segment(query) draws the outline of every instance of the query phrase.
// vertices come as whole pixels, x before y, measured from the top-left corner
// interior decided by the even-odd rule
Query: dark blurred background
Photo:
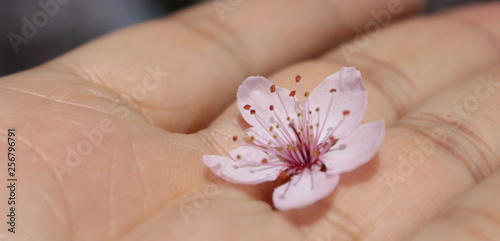
[[[0,76],[2,76],[35,66],[70,50],[83,43],[108,32],[150,19],[162,16],[203,0],[36,0],[1,0],[0,5]],[[433,12],[456,5],[480,0],[430,0],[426,12]],[[34,21],[38,21],[40,27],[34,26]]]

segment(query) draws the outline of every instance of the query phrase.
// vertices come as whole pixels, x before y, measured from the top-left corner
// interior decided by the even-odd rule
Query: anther
[[[332,92],[336,92],[338,91],[334,88],[332,89],[330,89],[331,94]]]
[[[306,91],[304,94],[305,97],[308,97],[309,96],[309,92]]]
[[[344,116],[346,116],[350,114],[350,111],[348,110],[344,110],[343,113]]]
[[[268,160],[267,159],[263,159],[262,158],[261,163],[265,163],[263,164],[268,163]]]
[[[276,91],[276,86],[275,85],[271,85],[270,88],[270,92],[273,93]]]
[[[248,110],[250,110],[251,106],[251,105],[246,104],[243,108],[243,109]]]
[[[302,77],[299,75],[298,74],[295,78],[295,81],[298,83],[301,79]]]
[[[241,159],[241,155],[237,155],[236,158],[237,159]]]
[[[292,97],[295,96],[296,92],[295,90],[294,90],[290,92],[289,95],[290,96]]]
[[[269,108],[270,111],[273,111],[274,110],[274,106],[272,105],[270,105]]]
[[[330,138],[331,142],[331,145],[333,146],[340,140],[338,139],[337,139],[331,136]]]
[[[320,165],[321,168],[320,169],[321,172],[326,172],[327,170],[327,168],[325,164],[321,162]]]
[[[320,108],[318,107],[314,110],[317,112],[321,111],[320,110]]]
[[[237,136],[233,136],[232,139],[233,141],[237,141],[238,139],[238,137]]]
[[[250,113],[251,114],[253,115],[257,113],[256,112],[255,110],[251,110]]]

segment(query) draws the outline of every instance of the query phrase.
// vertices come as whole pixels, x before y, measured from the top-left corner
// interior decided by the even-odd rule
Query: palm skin
[[[105,37],[35,69],[5,77],[0,81],[1,124],[16,129],[19,158],[18,232],[9,236],[10,240],[356,240],[440,240],[438,234],[456,240],[482,240],[486,237],[499,237],[494,220],[500,217],[499,209],[493,205],[500,197],[491,190],[500,180],[498,170],[499,151],[491,148],[499,144],[497,124],[500,114],[494,107],[499,98],[494,84],[481,88],[480,103],[471,111],[460,107],[469,96],[474,96],[479,82],[498,80],[498,51],[500,32],[493,24],[498,21],[499,4],[465,8],[436,16],[407,19],[372,36],[369,43],[347,61],[345,48],[338,44],[352,36],[352,26],[362,26],[371,19],[369,10],[386,8],[387,1],[336,2],[335,9],[328,2],[255,1],[243,3],[221,23],[210,4],[195,7],[168,18],[147,23]],[[388,127],[387,135],[379,154],[368,164],[350,173],[343,174],[338,188],[332,195],[307,208],[285,212],[274,211],[270,203],[270,194],[277,183],[249,186],[228,184],[213,176],[200,160],[203,154],[225,154],[236,146],[230,139],[247,127],[233,104],[236,87],[248,75],[270,75],[270,80],[290,89],[294,88],[293,76],[301,74],[306,89],[311,89],[325,77],[342,67],[353,65],[362,71],[369,94],[369,103],[364,122],[384,118]],[[394,18],[416,11],[422,6],[418,1],[404,2],[404,8]],[[298,17],[305,19],[295,27],[287,23]],[[431,134],[438,129],[446,133],[438,139]],[[350,16],[340,9],[348,9],[357,14]],[[447,112],[456,114],[451,118],[442,117]],[[259,21],[251,20],[257,13]]]

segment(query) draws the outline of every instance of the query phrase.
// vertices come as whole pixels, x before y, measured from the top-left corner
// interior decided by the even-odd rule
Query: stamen
[[[296,128],[292,125],[290,127],[293,131],[297,140],[296,144],[297,143],[296,147],[294,146],[292,146],[288,148],[291,153],[290,154],[295,157],[295,162],[303,164],[307,163],[307,160],[305,156],[304,155],[305,150],[303,148],[303,141],[301,137],[301,132],[297,132]],[[293,145],[296,142],[292,142]]]
[[[318,128],[316,134],[315,144],[317,145],[319,142],[320,144],[319,139],[324,129],[326,121],[327,121],[328,115],[330,111],[332,106],[333,100],[334,95],[332,94],[330,99],[330,103],[329,104],[326,112],[322,122],[321,128]],[[338,91],[334,88],[329,91],[332,93]],[[319,112],[318,111],[318,121],[320,118]]]
[[[277,156],[280,160],[288,160],[293,157],[291,156],[287,153],[283,153],[283,148],[281,147],[273,148],[265,147],[265,144],[261,142],[259,143],[261,144],[257,143],[253,145],[251,144],[246,144],[246,146],[250,146],[256,149],[260,150],[269,154],[273,154]]]
[[[282,146],[283,147],[287,145],[282,141],[282,138],[276,138],[278,137],[276,132],[274,132],[272,138],[273,136],[273,140],[267,140],[269,141],[267,144],[261,143],[262,146],[270,146],[273,144],[274,140],[276,141],[278,146]],[[264,121],[258,116],[260,115],[255,115],[255,117],[257,121],[263,128],[267,128],[267,127],[264,123]],[[289,159],[290,157],[291,156],[287,155],[289,153],[284,153],[278,152],[274,154],[278,155],[276,156],[281,156],[285,159]],[[263,151],[269,153],[271,150],[275,150],[277,148],[270,147],[272,148],[263,148]],[[261,138],[262,140],[265,139],[260,136],[259,133],[256,132],[251,129],[251,131]],[[279,124],[275,127],[279,128]]]
[[[339,140],[335,138],[332,136],[328,136],[328,139],[322,142],[322,143],[319,148],[319,151],[322,152],[326,152],[331,149],[334,145],[335,146],[338,141]]]
[[[348,146],[346,144],[344,144],[340,145],[340,146],[336,148],[333,148],[330,150],[335,151],[339,150],[343,150]]]
[[[280,128],[280,125],[283,125],[284,127],[284,124],[281,119],[274,110],[274,106],[273,108],[273,112],[278,122],[277,126],[276,124],[275,127],[277,129],[279,129],[279,131],[282,135],[281,136],[283,137],[284,141],[284,143],[291,142],[293,142],[293,138],[292,137],[286,128]],[[271,129],[270,127],[270,131],[272,131]]]
[[[290,116],[289,115],[288,111],[282,99],[280,94],[276,93],[280,102],[282,107],[283,107],[284,113],[285,111],[286,116]],[[271,87],[271,91],[273,94],[276,90],[276,89],[275,85],[272,85]]]
[[[256,120],[257,120],[257,121],[261,126],[263,128],[267,128],[267,127],[262,120],[258,115],[254,115]],[[248,129],[251,131],[261,139],[262,139],[262,140],[266,138],[264,138],[258,133],[252,129]],[[253,114],[255,114],[254,112]],[[261,144],[263,144],[262,142]]]
[[[324,139],[316,143],[321,143],[325,141],[327,137],[328,138],[334,138],[331,136],[335,130],[337,130],[344,121],[346,119],[346,115],[343,115],[341,119],[337,125],[333,128],[329,128],[328,132],[327,133],[327,134]],[[324,128],[324,125],[323,126]]]
[[[252,173],[270,168],[283,167],[284,170],[280,172],[277,169],[274,175],[279,174],[278,179],[289,179],[293,176],[300,175],[293,182],[290,180],[284,191],[279,197],[284,198],[291,185],[298,185],[305,171],[317,171],[326,172],[327,168],[319,158],[325,152],[331,150],[341,150],[346,148],[345,144],[335,148],[332,147],[339,141],[333,137],[333,134],[345,120],[346,116],[350,115],[350,110],[336,109],[333,102],[335,93],[338,89],[334,88],[329,90],[331,94],[328,106],[321,109],[317,106],[310,106],[309,99],[311,93],[304,90],[301,81],[302,76],[298,75],[294,79],[300,86],[302,96],[299,96],[300,100],[296,99],[296,90],[289,91],[289,97],[295,98],[287,106],[281,97],[286,98],[286,93],[283,89],[279,89],[280,93],[276,91],[278,87],[274,84],[269,86],[270,93],[276,93],[281,105],[278,104],[276,111],[273,102],[269,103],[269,111],[273,111],[274,117],[270,117],[255,113],[257,109],[252,109],[251,105],[246,104],[242,108],[248,111],[254,116],[259,124],[269,132],[258,133],[254,130],[248,131],[251,143],[248,139],[244,140],[246,144],[273,156],[270,160],[264,158],[260,160],[244,160],[245,156],[241,159],[240,154],[235,158],[242,164],[253,168],[249,171]],[[341,111],[342,116],[335,127],[330,126],[335,123],[325,123],[328,119],[330,111]],[[312,174],[310,178],[311,185],[310,189],[315,189],[315,181]],[[237,141],[238,137],[233,135],[233,141]],[[298,118],[296,120],[293,113],[297,114]],[[289,110],[292,117],[288,114],[286,110]],[[242,167],[239,165],[234,167],[237,168]],[[262,168],[257,168],[260,164]],[[285,117],[288,123],[284,121]],[[323,129],[326,133],[322,133]]]
[[[258,145],[264,145],[264,143],[260,140],[264,140],[265,138],[263,137],[258,133],[252,129],[249,129],[249,133],[250,131],[254,134],[260,138],[261,139],[257,139],[253,136],[249,136],[251,137],[249,138],[252,143]],[[249,143],[248,145],[250,146],[254,146],[253,145]]]
[[[315,175],[310,175],[311,183],[311,189],[314,189],[314,181],[313,176]]]
[[[285,166],[282,164],[277,164],[279,165],[275,165],[267,166],[262,168],[254,169],[250,169],[250,173],[252,173],[265,170],[276,168],[276,166]]]
[[[292,184],[295,186],[299,183],[303,175],[303,172],[301,172],[300,171],[299,176],[295,182]]]
[[[307,162],[306,161],[304,158],[303,154],[299,148],[298,144],[297,146],[291,146],[287,149],[290,151],[290,156],[291,154],[294,158],[288,162],[290,163],[288,164],[293,164],[297,165],[298,164],[303,165]]]
[[[302,123],[304,123],[306,126],[307,124],[307,123],[311,121],[311,118],[308,116],[304,114],[309,113],[311,108],[310,107],[309,98],[310,92],[306,91],[304,91],[304,89],[301,83],[299,83],[300,85],[301,90],[305,98],[305,99],[301,100],[303,101],[303,108],[300,108],[302,114],[305,115],[305,118]],[[305,133],[306,135],[307,137],[307,133]]]
[[[243,167],[262,167],[262,163],[254,162],[243,159],[239,160],[239,165],[237,164],[233,165],[233,168],[237,169]],[[256,171],[260,171],[269,169],[277,167],[286,167],[286,164],[279,162],[269,162],[262,168],[255,169],[251,169],[250,172],[253,173]]]

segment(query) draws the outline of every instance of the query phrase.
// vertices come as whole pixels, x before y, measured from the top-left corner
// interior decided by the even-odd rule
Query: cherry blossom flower
[[[353,67],[346,67],[322,81],[311,93],[303,90],[301,100],[296,97],[297,93],[275,85],[263,77],[257,76],[248,77],[240,86],[237,93],[237,104],[242,116],[252,127],[246,130],[248,137],[242,146],[230,152],[230,158],[213,155],[203,155],[204,164],[211,169],[214,174],[230,182],[241,184],[254,184],[281,179],[287,182],[277,187],[273,193],[273,202],[276,209],[284,211],[309,205],[328,196],[337,186],[341,173],[349,172],[369,161],[376,153],[383,139],[385,132],[384,120],[381,120],[359,125],[367,106],[367,92],[362,82],[360,72]],[[301,77],[297,76],[295,80],[300,83]],[[232,137],[236,141],[238,137]]]

